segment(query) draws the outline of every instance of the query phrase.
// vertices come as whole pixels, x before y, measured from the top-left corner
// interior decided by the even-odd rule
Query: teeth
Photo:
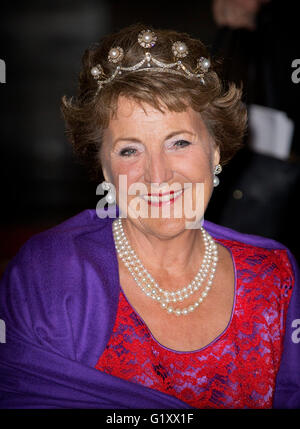
[[[181,194],[182,192],[182,190],[178,191],[173,193],[175,194],[168,194],[161,196],[152,196],[144,195],[143,198],[147,201],[153,202],[154,203],[163,202],[167,202],[174,198],[175,198]]]

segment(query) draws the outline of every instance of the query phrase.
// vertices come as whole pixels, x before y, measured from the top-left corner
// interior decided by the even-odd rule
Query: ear
[[[103,176],[105,181],[111,183],[111,178],[109,172],[109,166],[105,156],[106,154],[100,149],[98,156],[99,162],[101,166]]]
[[[218,165],[220,161],[220,150],[219,146],[215,145],[214,149],[213,158],[213,162],[214,166]]]
[[[110,178],[107,172],[107,171],[103,165],[102,167],[102,171],[104,179],[106,182],[110,182]]]

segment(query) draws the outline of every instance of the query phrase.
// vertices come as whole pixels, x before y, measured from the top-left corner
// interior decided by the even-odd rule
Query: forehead
[[[184,126],[192,129],[195,131],[204,125],[198,112],[194,111],[190,106],[185,111],[179,112],[170,111],[167,107],[162,105],[162,111],[157,109],[153,106],[144,102],[139,103],[133,99],[121,96],[117,102],[117,107],[115,113],[110,120],[108,128],[112,131],[116,131],[121,128],[123,131],[135,129],[140,129],[145,131],[154,127],[170,128]]]

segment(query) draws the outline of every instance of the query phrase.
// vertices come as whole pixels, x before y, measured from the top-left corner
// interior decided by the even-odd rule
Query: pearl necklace
[[[174,314],[178,316],[188,314],[195,310],[207,295],[212,285],[218,259],[218,253],[217,246],[210,234],[201,227],[202,236],[204,241],[205,250],[203,260],[198,272],[190,284],[182,288],[172,292],[162,289],[151,275],[147,271],[138,257],[130,245],[124,232],[121,218],[117,218],[113,223],[113,232],[116,250],[119,256],[140,288],[147,296],[160,303],[161,307],[169,314]],[[198,291],[207,277],[207,284],[197,300],[191,305],[182,309],[175,309],[169,304],[183,301]]]

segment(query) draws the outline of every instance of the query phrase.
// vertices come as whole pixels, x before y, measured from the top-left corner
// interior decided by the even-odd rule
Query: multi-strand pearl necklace
[[[151,275],[145,268],[136,254],[130,245],[123,229],[121,217],[113,221],[113,232],[116,250],[120,258],[131,274],[139,287],[147,296],[160,303],[161,307],[170,314],[174,314],[178,316],[182,315],[186,315],[194,311],[204,299],[207,295],[211,287],[215,273],[218,259],[218,253],[217,246],[212,237],[201,226],[201,230],[205,248],[203,260],[199,270],[190,284],[182,288],[175,291],[169,291],[162,289]],[[202,291],[199,298],[192,304],[187,307],[181,309],[172,307],[172,303],[182,302],[198,291],[207,278],[207,284]]]

